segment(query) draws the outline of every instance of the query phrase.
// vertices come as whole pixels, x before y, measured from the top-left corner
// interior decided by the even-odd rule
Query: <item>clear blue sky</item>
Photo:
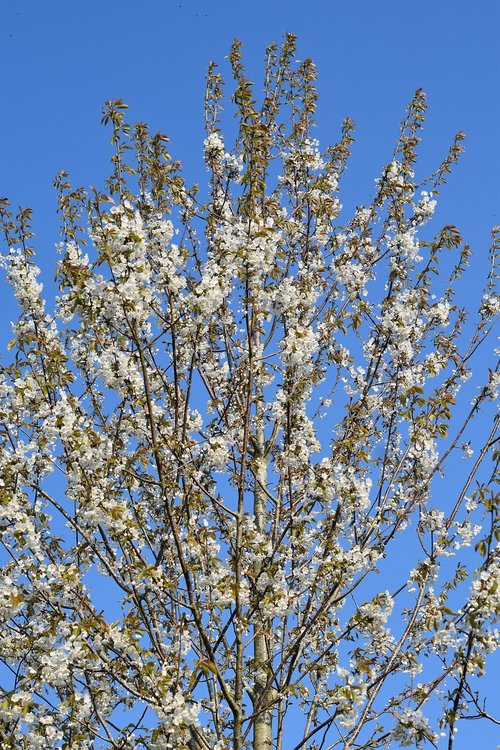
[[[242,40],[251,79],[259,81],[265,46],[290,31],[299,36],[299,58],[313,57],[319,72],[318,136],[323,146],[336,141],[342,119],[348,115],[357,123],[357,140],[347,180],[349,190],[359,189],[358,204],[370,199],[374,179],[390,157],[405,107],[417,87],[425,88],[430,106],[422,151],[424,165],[431,169],[445,153],[456,130],[467,132],[466,152],[444,191],[439,211],[439,221],[457,224],[476,252],[478,264],[484,256],[491,226],[500,222],[500,0],[272,0],[72,0],[3,0],[0,9],[0,54],[2,77],[2,116],[0,120],[0,196],[7,195],[13,203],[32,207],[40,262],[51,276],[57,223],[52,179],[61,168],[68,170],[74,184],[101,186],[108,172],[109,134],[100,124],[100,108],[106,99],[122,97],[130,106],[130,120],[142,120],[170,135],[173,154],[182,160],[189,180],[203,180],[202,151],[203,126],[202,113],[204,78],[211,58],[222,63],[234,36]],[[0,342],[11,337],[7,329],[14,312],[1,293]],[[457,750],[468,750],[480,725],[463,721]],[[480,741],[485,749],[496,748],[500,737],[485,728]]]

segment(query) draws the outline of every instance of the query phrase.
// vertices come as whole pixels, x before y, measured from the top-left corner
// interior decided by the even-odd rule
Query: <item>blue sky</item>
[[[475,250],[474,266],[481,269],[491,226],[500,222],[500,152],[498,123],[500,119],[500,44],[500,3],[496,0],[343,0],[141,0],[85,0],[4,0],[0,8],[0,50],[3,114],[0,120],[0,196],[7,195],[14,205],[32,206],[39,261],[51,277],[57,238],[56,198],[51,184],[56,173],[64,167],[75,184],[101,186],[108,173],[109,134],[99,123],[104,100],[122,97],[130,106],[130,119],[144,121],[170,135],[173,155],[183,161],[188,181],[204,180],[202,160],[204,78],[209,60],[223,62],[234,36],[243,41],[250,78],[259,83],[265,46],[290,31],[298,35],[298,57],[313,57],[319,72],[318,137],[324,147],[337,139],[342,118],[349,116],[357,123],[357,139],[345,185],[355,204],[370,200],[374,179],[390,158],[404,110],[415,89],[422,86],[428,96],[429,110],[422,148],[422,165],[429,170],[443,157],[457,129],[467,133],[466,152],[443,192],[438,217],[440,222],[456,224]],[[9,340],[13,309],[1,294],[0,341]],[[464,721],[457,750],[466,749],[479,725]],[[482,740],[486,750],[499,742],[494,731],[483,727]]]

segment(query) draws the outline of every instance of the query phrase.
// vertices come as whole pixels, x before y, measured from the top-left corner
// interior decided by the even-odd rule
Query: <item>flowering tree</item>
[[[312,135],[316,100],[314,64],[295,60],[295,39],[289,34],[281,48],[268,48],[263,98],[256,103],[235,42],[230,57],[239,130],[234,148],[227,150],[221,131],[222,78],[212,64],[207,78],[205,159],[210,178],[207,197],[187,186],[162,134],[151,135],[144,124],[127,125],[122,100],[106,102],[103,121],[112,126],[113,170],[104,192],[71,189],[65,172],[57,177],[62,238],[56,276],[60,294],[48,312],[30,245],[30,211],[13,214],[6,199],[0,203],[6,250],[2,262],[21,311],[0,373],[0,495],[3,566],[0,582],[1,666],[1,748],[165,748],[207,750],[424,747],[451,747],[460,717],[491,718],[474,685],[496,643],[494,624],[499,612],[498,503],[492,490],[497,461],[492,400],[499,369],[471,367],[489,334],[496,310],[493,266],[471,319],[453,296],[471,254],[453,225],[425,235],[442,183],[461,152],[461,133],[437,171],[420,183],[414,179],[414,162],[425,110],[425,96],[419,90],[410,104],[393,157],[377,181],[373,201],[340,225],[338,189],[353,138],[353,124],[346,119],[339,143],[322,153]],[[457,393],[473,384],[473,400],[457,402]],[[493,233],[492,263],[500,242]]]

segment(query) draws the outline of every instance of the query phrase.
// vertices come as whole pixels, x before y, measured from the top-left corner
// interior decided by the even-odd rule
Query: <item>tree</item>
[[[312,136],[316,99],[314,63],[295,61],[295,38],[289,34],[281,46],[267,49],[264,92],[258,103],[244,71],[239,42],[230,51],[238,132],[235,147],[227,152],[221,129],[223,81],[214,64],[208,71],[205,107],[208,195],[187,186],[162,134],[126,122],[124,102],[107,101],[102,122],[112,126],[113,167],[105,192],[72,188],[64,171],[56,179],[62,232],[56,278],[60,293],[49,312],[35,266],[29,209],[14,214],[5,198],[0,205],[6,250],[2,261],[20,310],[0,381],[0,487],[3,558],[0,606],[2,637],[2,748],[167,748],[255,750],[322,748],[452,747],[459,718],[491,718],[474,682],[496,645],[495,622],[499,615],[498,500],[492,492],[498,464],[497,422],[492,406],[499,369],[478,358],[499,307],[494,291],[494,260],[500,244],[498,229],[493,232],[491,267],[476,314],[469,316],[454,296],[472,254],[453,225],[430,236],[428,228],[442,184],[463,148],[461,132],[438,169],[423,181],[414,179],[416,154],[426,106],[423,91],[417,91],[409,107],[393,157],[378,180],[372,202],[341,224],[338,188],[353,141],[353,122],[345,120],[339,142],[322,153]],[[473,385],[470,405],[456,396]]]

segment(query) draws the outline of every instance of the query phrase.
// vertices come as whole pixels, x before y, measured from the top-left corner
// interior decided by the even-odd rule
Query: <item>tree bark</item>
[[[270,662],[272,652],[270,643],[272,623],[268,620],[255,621],[253,626],[254,640],[254,651],[253,655],[255,674],[253,693],[253,705],[256,716],[254,721],[253,742],[253,750],[272,750],[273,744],[272,722],[273,718],[273,690],[266,688],[269,670],[273,666]],[[262,534],[266,533],[267,514],[266,510],[267,502],[264,490],[267,484],[268,460],[265,454],[265,446],[264,433],[261,410],[261,402],[257,401],[257,416],[258,430],[255,454],[255,462],[254,517],[257,530]],[[260,564],[255,572],[259,576]]]

